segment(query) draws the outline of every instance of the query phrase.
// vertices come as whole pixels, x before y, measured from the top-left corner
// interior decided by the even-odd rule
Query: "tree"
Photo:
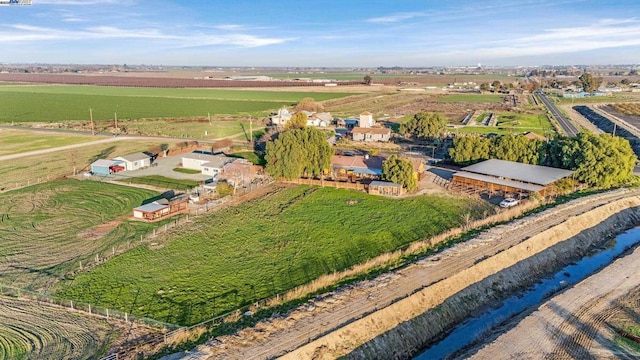
[[[333,150],[326,139],[323,132],[314,128],[307,127],[302,129],[294,129],[285,131],[275,140],[267,143],[265,156],[267,173],[276,178],[282,178],[291,179],[299,177],[303,175],[314,176],[322,175],[325,169],[330,167]]]
[[[535,165],[539,164],[542,144],[544,143],[540,140],[534,139],[530,139],[524,136],[520,135],[515,136],[510,134],[498,136],[492,139],[490,157],[502,160],[511,161]]]
[[[394,154],[384,161],[382,165],[382,176],[384,180],[390,181],[398,184],[404,187],[409,191],[413,191],[417,189],[417,175],[414,170],[412,162],[409,160],[403,159]]]
[[[483,92],[490,91],[490,84],[485,82],[486,83],[481,83],[480,88],[481,91]]]
[[[365,75],[363,80],[366,85],[371,85],[372,81],[372,77],[369,75]]]
[[[436,138],[441,136],[444,132],[448,121],[444,116],[434,113],[421,112],[416,114],[408,121],[400,125],[399,131],[404,134],[420,138]]]
[[[594,77],[589,73],[584,72],[578,79],[580,82],[584,92],[592,92],[598,89],[598,88],[602,83],[603,79],[602,78]]]
[[[307,124],[308,116],[303,112],[300,111],[291,116],[293,117],[286,123],[285,128],[288,129],[300,129],[305,128]]]
[[[314,99],[310,97],[305,97],[307,98],[303,98],[295,107],[296,112],[297,111],[308,110],[306,111],[316,112],[323,111],[324,109],[323,105],[319,103],[314,101]]]
[[[637,158],[632,149],[627,139],[607,134],[594,135],[587,133],[581,133],[573,140],[578,144],[572,147],[574,151],[571,157],[575,159],[575,176],[576,180],[595,186],[607,188],[618,185],[629,179],[632,175]]]
[[[453,145],[449,150],[449,155],[452,161],[461,165],[469,165],[484,160],[489,159],[489,152],[491,141],[487,138],[475,135],[470,135],[466,136],[461,136],[454,138]]]
[[[625,78],[621,80],[620,83],[624,85],[628,85],[632,82],[629,79]]]
[[[494,91],[498,91],[500,89],[501,85],[500,81],[496,80],[492,82],[491,85],[493,87]]]

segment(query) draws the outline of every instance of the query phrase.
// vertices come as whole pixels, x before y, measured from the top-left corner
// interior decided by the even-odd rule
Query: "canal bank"
[[[418,291],[413,295],[339,329],[285,356],[287,358],[312,358],[320,352],[327,359],[345,354],[348,358],[409,358],[416,355],[419,351],[440,339],[458,324],[507,298],[513,293],[529,286],[546,276],[589,253],[594,246],[602,246],[603,240],[640,223],[640,197],[634,194],[620,200],[616,200],[569,219],[559,225],[546,229],[508,249],[485,259],[445,279]]]

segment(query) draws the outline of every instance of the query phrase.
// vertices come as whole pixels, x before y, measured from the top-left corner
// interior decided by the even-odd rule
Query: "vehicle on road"
[[[513,198],[507,198],[500,202],[499,206],[503,208],[509,208],[515,206],[519,204],[519,201]]]

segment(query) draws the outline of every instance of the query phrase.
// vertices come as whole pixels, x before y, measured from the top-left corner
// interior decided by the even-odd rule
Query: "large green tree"
[[[452,161],[461,165],[469,165],[476,162],[489,159],[489,152],[491,144],[491,140],[485,137],[474,135],[469,135],[465,136],[459,136],[454,139],[453,145],[449,150],[449,155]]]
[[[279,178],[293,179],[303,175],[312,176],[322,175],[325,169],[329,168],[333,151],[332,147],[327,141],[323,132],[315,128],[308,127],[301,129],[294,129],[285,131],[275,140],[267,143],[265,156],[267,173],[276,179]]]
[[[592,74],[584,72],[586,73],[583,74],[578,78],[582,86],[584,92],[592,92],[598,89],[598,88],[602,83],[603,79],[598,77],[594,77]]]
[[[417,189],[417,176],[414,170],[412,162],[409,160],[400,158],[399,156],[394,154],[384,161],[382,165],[382,175],[384,180],[390,181],[398,184],[404,187],[409,191],[413,191]]]
[[[566,165],[570,165],[569,169],[575,170],[575,179],[581,182],[594,186],[602,187],[606,188],[619,185],[627,180],[633,175],[633,171],[637,158],[632,149],[629,143],[626,139],[608,134],[595,135],[583,132],[581,133],[573,140],[576,143],[565,147],[565,159],[573,159]]]
[[[306,127],[307,123],[308,117],[305,113],[300,111],[292,115],[292,116],[285,126],[286,129],[301,129]]]
[[[522,135],[517,135],[505,134],[507,135],[498,136],[492,139],[492,143],[490,147],[490,157],[503,160],[518,162],[529,164],[539,164],[541,156],[543,141],[535,139],[530,139]]]
[[[441,136],[444,133],[448,120],[442,115],[435,113],[420,112],[416,114],[408,121],[400,125],[399,131],[403,134],[418,138],[436,138]]]

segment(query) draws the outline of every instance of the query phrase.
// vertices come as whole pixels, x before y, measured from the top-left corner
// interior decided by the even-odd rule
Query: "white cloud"
[[[154,29],[124,29],[108,26],[89,27],[79,30],[65,30],[21,24],[8,25],[9,31],[0,30],[0,43],[13,43],[57,40],[62,41],[71,41],[101,39],[144,39],[165,41],[167,46],[174,47],[191,47],[221,45],[230,45],[242,47],[259,47],[277,44],[292,40],[291,38],[283,38],[265,37],[247,34],[208,34],[204,33],[182,34],[170,34]]]
[[[367,19],[366,22],[375,23],[394,23],[410,19],[417,17],[425,16],[425,13],[415,12],[408,12],[402,13],[391,14],[387,16],[372,18]]]

